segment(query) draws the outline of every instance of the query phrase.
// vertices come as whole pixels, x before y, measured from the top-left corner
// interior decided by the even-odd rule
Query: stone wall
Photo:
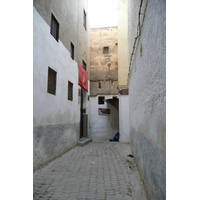
[[[117,96],[118,92],[117,85],[118,85],[118,81],[102,81],[98,80],[100,81],[92,81],[92,83],[90,87],[91,93],[92,95],[90,96],[100,95],[98,94],[106,95],[111,94],[109,93],[116,94]],[[99,88],[99,83],[101,86],[101,88]]]
[[[91,91],[90,95],[92,96],[96,96],[98,94],[117,94],[118,92],[117,86],[118,74],[118,52],[117,31],[117,27],[109,27],[105,28],[94,28],[90,30],[90,83]],[[104,53],[103,51],[104,47],[108,47],[109,48],[108,53]],[[108,66],[109,61],[111,64],[110,69]]]
[[[128,2],[129,14],[129,52],[129,57],[131,65],[130,73],[129,88],[130,125],[130,135],[131,149],[135,157],[141,176],[144,181],[148,193],[152,199],[158,199],[162,200],[166,199],[166,1],[164,0],[133,1],[129,0]],[[137,39],[135,48],[133,52],[134,41],[136,37]],[[138,17],[138,12],[142,13],[140,17]]]

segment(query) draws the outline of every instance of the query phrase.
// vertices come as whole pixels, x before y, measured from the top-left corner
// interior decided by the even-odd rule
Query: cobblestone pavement
[[[68,152],[61,157],[53,161],[43,168],[36,171],[33,175],[33,199],[47,200],[74,199],[81,200],[85,199],[90,200],[111,200],[115,199],[122,200],[147,200],[146,194],[136,166],[133,158],[128,157],[127,155],[131,154],[129,145],[117,142],[95,141],[83,147],[78,146]]]

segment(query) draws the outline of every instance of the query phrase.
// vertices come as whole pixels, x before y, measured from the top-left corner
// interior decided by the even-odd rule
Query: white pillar
[[[120,140],[118,140],[122,143],[130,143],[130,137],[129,139],[130,134],[129,129],[129,95],[121,95],[119,98],[119,126]]]

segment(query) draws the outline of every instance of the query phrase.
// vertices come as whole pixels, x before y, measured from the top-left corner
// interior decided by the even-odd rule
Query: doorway
[[[81,87],[81,102],[80,111],[81,115],[80,118],[80,140],[83,136],[83,92]]]

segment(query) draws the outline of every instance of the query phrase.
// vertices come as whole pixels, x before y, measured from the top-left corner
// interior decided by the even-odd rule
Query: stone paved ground
[[[131,153],[129,145],[117,142],[95,141],[83,147],[78,146],[68,152],[61,157],[53,161],[43,168],[36,171],[33,175],[33,199],[48,200],[58,200],[62,199],[69,200],[67,199],[81,200],[85,199],[90,200],[111,200],[115,199],[122,200],[147,200],[146,194],[133,158],[127,157],[127,155]]]

